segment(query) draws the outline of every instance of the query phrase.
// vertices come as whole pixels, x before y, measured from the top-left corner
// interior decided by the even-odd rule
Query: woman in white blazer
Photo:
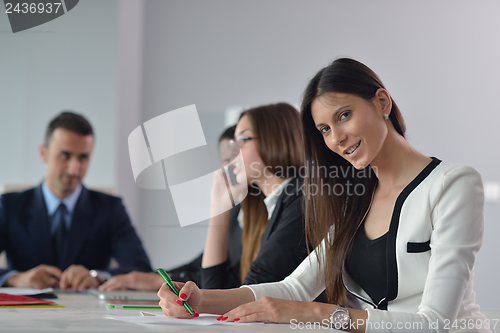
[[[176,301],[185,300],[198,312],[224,314],[219,320],[241,322],[264,321],[290,324],[292,328],[327,326],[354,332],[460,332],[490,332],[490,324],[480,312],[472,286],[473,268],[476,255],[482,244],[484,200],[481,177],[474,168],[427,157],[415,150],[404,138],[405,125],[398,107],[374,72],[356,60],[343,58],[322,69],[313,77],[305,91],[302,108],[306,162],[309,166],[304,185],[306,236],[315,249],[290,276],[279,282],[245,286],[230,290],[201,290],[193,283],[179,284],[180,300],[164,284],[159,292],[161,306],[167,316],[185,318],[190,317]],[[309,302],[325,289],[330,305]],[[354,297],[358,302],[347,301]]]

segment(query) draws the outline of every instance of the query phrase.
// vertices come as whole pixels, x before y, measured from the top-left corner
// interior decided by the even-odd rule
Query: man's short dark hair
[[[80,135],[85,136],[90,135],[94,135],[92,127],[88,121],[82,116],[78,114],[71,112],[67,111],[63,111],[50,122],[47,129],[45,139],[45,144],[48,145],[50,139],[54,131],[58,128],[62,128]]]
[[[232,140],[234,139],[234,137],[236,125],[234,125],[224,130],[224,132],[220,135],[219,139],[219,143],[220,142],[225,139]]]

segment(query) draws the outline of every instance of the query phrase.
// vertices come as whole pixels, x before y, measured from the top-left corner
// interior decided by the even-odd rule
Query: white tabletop
[[[209,326],[179,326],[141,325],[105,318],[109,315],[116,316],[130,316],[139,315],[139,310],[125,309],[109,309],[105,307],[106,301],[100,300],[95,296],[86,294],[68,293],[58,293],[58,299],[54,300],[58,305],[66,306],[62,308],[8,308],[0,309],[0,332],[91,332],[95,333],[118,332],[236,332],[287,332],[298,331],[287,324],[266,324],[236,327],[219,325]],[[490,319],[500,319],[500,310],[493,310],[483,309],[482,312]],[[496,332],[500,332],[500,322],[496,328]],[[332,330],[331,332],[341,332]]]
[[[237,327],[220,325],[208,326],[174,326],[134,324],[106,318],[107,315],[120,316],[130,316],[139,315],[139,310],[127,309],[109,309],[105,308],[106,302],[92,295],[71,293],[58,293],[58,299],[53,300],[59,305],[65,306],[65,308],[8,308],[0,309],[0,332],[91,332],[95,333],[106,332],[231,332],[285,332],[298,331],[292,329],[290,325],[264,324]]]

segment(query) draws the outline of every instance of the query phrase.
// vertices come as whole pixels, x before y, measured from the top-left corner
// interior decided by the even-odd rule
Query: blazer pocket
[[[426,252],[431,250],[430,245],[430,240],[426,242],[408,242],[407,245],[407,253],[421,253]]]

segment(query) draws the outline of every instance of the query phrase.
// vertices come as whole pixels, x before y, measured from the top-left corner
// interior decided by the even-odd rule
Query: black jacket
[[[109,271],[112,275],[126,273],[134,270],[151,272],[150,262],[132,225],[120,198],[83,188],[75,207],[72,223],[65,244],[65,253],[62,261],[58,266],[62,271],[72,264],[81,264],[89,269],[108,270],[111,256],[115,258],[120,266]],[[56,266],[55,252],[51,240],[48,214],[42,192],[41,186],[22,192],[3,194],[0,199],[0,251],[7,250],[8,269],[0,269],[0,276],[11,270],[25,271],[42,264]]]
[[[278,199],[273,213],[264,232],[259,253],[251,265],[249,272],[243,284],[251,284],[280,281],[291,273],[303,260],[307,255],[307,249],[305,239],[301,197],[303,180],[299,178],[294,178],[287,185]],[[242,246],[242,230],[239,225],[237,219],[240,208],[236,206],[231,212],[228,239],[228,260],[222,264],[202,269],[201,287],[205,289],[223,289],[239,287],[241,285],[239,275]]]

